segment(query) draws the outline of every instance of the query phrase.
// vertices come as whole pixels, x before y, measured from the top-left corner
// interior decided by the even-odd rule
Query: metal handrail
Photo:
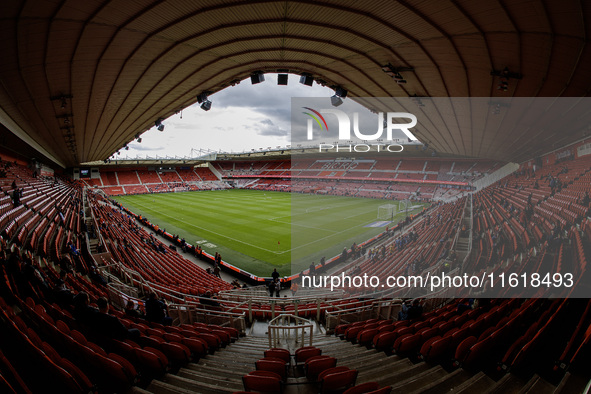
[[[304,346],[306,337],[306,329],[309,330],[309,346],[312,346],[313,342],[313,336],[314,326],[312,322],[306,319],[297,316],[286,314],[281,314],[270,321],[268,327],[268,331],[269,347],[272,348],[278,347],[280,340],[280,336],[282,333],[282,338],[286,340],[291,339],[291,333],[295,331],[294,339],[296,344],[299,344],[299,335],[298,331],[301,330],[301,345]]]

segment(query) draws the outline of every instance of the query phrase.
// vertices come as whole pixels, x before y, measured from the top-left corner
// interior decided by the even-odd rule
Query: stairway
[[[321,354],[336,357],[338,366],[346,366],[359,372],[356,384],[368,382],[377,382],[381,387],[391,385],[394,392],[433,394],[447,393],[530,394],[538,393],[559,394],[582,391],[586,382],[584,379],[575,379],[567,373],[557,388],[536,374],[528,380],[509,373],[496,381],[482,372],[472,373],[460,368],[450,371],[437,364],[430,364],[423,361],[415,362],[406,357],[390,355],[344,341],[334,336],[320,336],[315,338],[313,345],[323,350]],[[227,394],[243,390],[242,376],[254,370],[256,361],[264,357],[264,351],[269,348],[268,339],[263,337],[247,336],[201,359],[196,363],[190,363],[175,374],[168,373],[159,380],[153,380],[145,390],[134,387],[134,393],[176,394],[181,393]],[[308,382],[301,372],[292,367],[283,394],[312,394],[318,392],[318,386]],[[295,349],[289,349],[293,355]]]
[[[454,249],[456,253],[458,261],[462,262],[471,249],[471,245],[472,223],[473,223],[472,216],[473,215],[472,208],[472,196],[470,195],[466,200],[462,217],[458,237]],[[463,227],[467,230],[462,234],[461,230]]]

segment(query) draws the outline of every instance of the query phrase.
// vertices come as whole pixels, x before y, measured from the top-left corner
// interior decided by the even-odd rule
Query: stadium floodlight
[[[161,122],[165,119],[161,118],[159,118],[155,121],[155,125],[157,128],[157,130],[162,132],[164,129],[164,124]]]
[[[345,98],[347,97],[348,91],[341,86],[337,86],[335,90],[335,93],[338,97]]]
[[[331,96],[331,102],[332,106],[337,107],[341,105],[342,105],[343,101],[342,99],[335,94],[336,95]]]
[[[206,92],[204,91],[197,95],[197,100],[199,104],[203,103],[203,102],[208,100],[208,93],[210,92]]]
[[[257,84],[265,81],[264,75],[262,71],[258,71],[253,73],[252,73],[250,77],[251,77],[251,84]]]
[[[278,74],[277,80],[277,84],[280,85],[288,85],[288,74]]]
[[[299,84],[300,83],[307,86],[312,86],[314,80],[311,74],[307,73],[303,73],[300,78]]]
[[[200,107],[201,109],[205,111],[209,111],[211,108],[212,102],[208,99],[204,101],[203,102]]]

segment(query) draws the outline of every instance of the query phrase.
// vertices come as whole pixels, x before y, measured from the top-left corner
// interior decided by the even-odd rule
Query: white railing
[[[286,314],[282,314],[273,319],[269,322],[268,331],[269,347],[272,348],[279,347],[282,341],[286,342],[294,340],[296,345],[305,346],[306,344],[306,334],[309,333],[309,341],[308,346],[312,346],[313,340],[314,324],[309,320],[296,316]]]

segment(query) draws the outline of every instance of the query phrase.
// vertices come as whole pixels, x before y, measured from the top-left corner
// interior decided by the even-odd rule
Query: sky
[[[130,142],[128,151],[122,151],[119,158],[154,157],[197,157],[209,150],[231,152],[239,152],[271,148],[284,147],[290,144],[291,97],[321,97],[328,98],[334,94],[333,90],[315,83],[311,87],[299,83],[299,76],[290,74],[287,86],[278,86],[276,74],[265,74],[265,81],[253,86],[248,78],[236,86],[227,88],[210,96],[213,105],[209,111],[204,111],[196,104],[186,108],[180,113],[164,120],[165,129],[162,133],[154,127],[141,135],[142,143]]]

